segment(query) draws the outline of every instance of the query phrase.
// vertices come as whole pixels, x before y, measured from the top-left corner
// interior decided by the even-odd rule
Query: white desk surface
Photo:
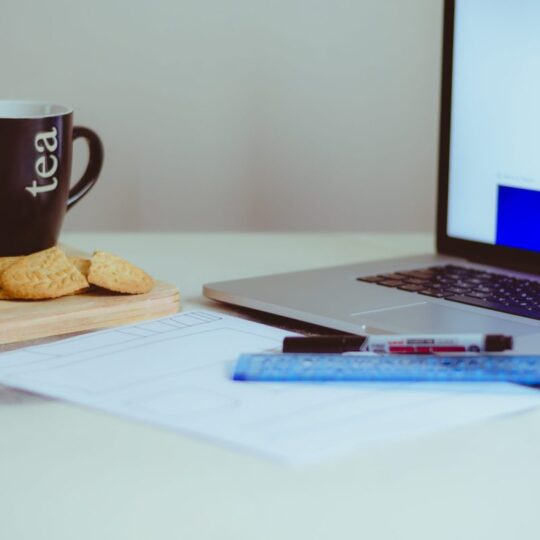
[[[0,538],[7,540],[25,539],[82,540],[126,539],[317,540],[427,539],[431,540],[539,538],[538,505],[540,490],[540,411],[511,416],[434,436],[359,452],[344,459],[302,469],[293,469],[181,435],[66,404],[0,390]],[[200,296],[203,282],[431,251],[433,241],[429,235],[304,234],[184,234],[64,234],[62,241],[89,251],[97,248],[113,251],[134,261],[159,278],[176,283],[182,292],[184,309],[196,307],[221,308]]]

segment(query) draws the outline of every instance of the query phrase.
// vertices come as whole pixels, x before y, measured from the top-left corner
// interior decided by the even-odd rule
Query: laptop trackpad
[[[407,306],[378,311],[377,313],[355,314],[358,320],[369,328],[385,331],[400,333],[501,333],[517,336],[540,332],[540,327],[532,324],[513,322],[487,314],[481,315],[457,308],[431,303],[426,303],[413,306]]]

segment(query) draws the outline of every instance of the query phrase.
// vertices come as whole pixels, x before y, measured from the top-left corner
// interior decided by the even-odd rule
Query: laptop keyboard
[[[356,278],[360,281],[460,303],[534,319],[540,319],[540,282],[526,279],[522,279],[454,265],[447,265],[387,274]]]

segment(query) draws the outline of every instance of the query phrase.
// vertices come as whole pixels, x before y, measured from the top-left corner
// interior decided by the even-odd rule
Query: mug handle
[[[95,132],[88,128],[79,126],[73,127],[73,141],[79,138],[84,138],[87,142],[89,149],[89,158],[87,166],[80,180],[70,189],[68,197],[67,206],[68,211],[72,207],[83,197],[89,192],[96,182],[100,173],[103,163],[104,152],[102,143],[99,137]]]

